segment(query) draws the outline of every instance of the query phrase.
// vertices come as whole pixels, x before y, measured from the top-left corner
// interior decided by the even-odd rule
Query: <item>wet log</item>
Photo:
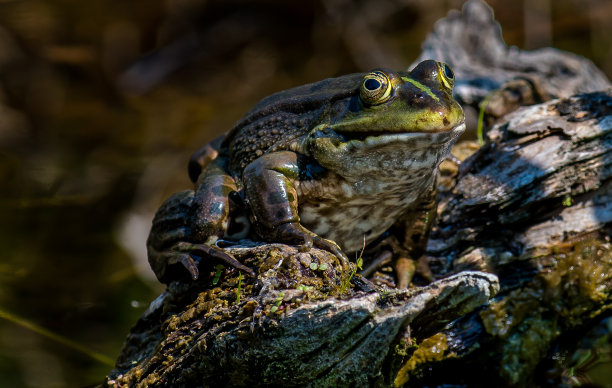
[[[107,377],[106,386],[185,386],[252,385],[323,386],[413,386],[453,384],[472,386],[519,386],[571,384],[570,370],[582,367],[571,355],[594,335],[591,329],[608,319],[612,305],[612,244],[612,91],[608,80],[585,59],[552,49],[529,53],[505,47],[491,11],[480,1],[469,1],[462,13],[455,12],[439,23],[426,42],[423,57],[434,57],[452,64],[457,76],[457,96],[465,105],[477,108],[483,101],[492,128],[487,132],[485,145],[460,164],[455,176],[447,177],[438,210],[438,222],[431,235],[425,257],[435,281],[403,291],[374,285],[358,275],[355,263],[347,263],[326,252],[314,249],[307,253],[287,245],[248,243],[228,248],[237,258],[259,271],[256,278],[244,278],[231,268],[212,274],[206,283],[190,284],[171,283],[131,331],[115,368]]]
[[[421,375],[420,384],[477,384],[484,379],[502,385],[567,384],[568,371],[578,366],[569,361],[574,347],[590,327],[608,316],[612,305],[612,249],[610,243],[612,222],[612,90],[578,95],[520,109],[508,115],[489,132],[489,142],[461,166],[457,185],[441,205],[439,223],[428,244],[428,259],[437,276],[467,270],[478,270],[498,274],[501,290],[487,307],[466,315],[441,332],[452,340],[448,352],[452,359],[431,368],[433,375]],[[433,374],[440,368],[449,371],[456,369],[458,374],[447,373],[443,380]],[[535,375],[544,380],[534,382]]]
[[[408,290],[372,290],[361,280],[356,281],[358,287],[341,290],[346,279],[337,282],[340,267],[335,257],[326,252],[313,249],[311,253],[300,253],[296,248],[279,245],[262,245],[255,248],[233,248],[231,252],[251,265],[254,256],[259,256],[261,268],[265,269],[254,283],[243,283],[239,298],[237,292],[238,275],[229,276],[217,287],[207,290],[185,289],[183,284],[173,283],[132,331],[117,365],[107,381],[108,386],[132,386],[140,383],[146,386],[277,386],[281,384],[292,386],[346,386],[393,385],[417,336],[425,339],[443,327],[445,323],[461,316],[486,302],[498,289],[497,276],[480,272],[465,272],[432,283],[426,287]],[[307,262],[330,265],[324,270],[311,270]]]

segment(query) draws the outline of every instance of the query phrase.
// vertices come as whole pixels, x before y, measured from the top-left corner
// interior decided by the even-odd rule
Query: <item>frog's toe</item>
[[[279,225],[276,229],[276,235],[278,239],[284,242],[301,244],[300,250],[304,251],[308,251],[313,245],[313,234],[304,228],[303,226],[296,222],[290,222]]]
[[[219,262],[224,263],[239,270],[240,271],[253,277],[255,276],[255,272],[250,268],[246,266],[236,259],[230,254],[226,253],[222,248],[205,244],[196,244],[181,242],[175,245],[175,249],[184,252],[188,253],[188,256],[195,255],[201,257],[206,257],[214,259]]]
[[[309,231],[298,223],[293,222],[283,224],[278,227],[280,236],[284,241],[301,242],[300,251],[307,251],[314,246],[327,251],[331,253],[343,261],[343,265],[348,265],[348,258],[336,243],[330,240],[325,239]]]
[[[395,262],[395,267],[397,278],[396,288],[401,289],[406,289],[409,287],[413,277],[415,273],[416,265],[415,261],[409,258],[403,257],[399,257]]]
[[[323,249],[331,253],[340,259],[341,259],[344,265],[348,265],[349,261],[348,257],[344,253],[337,244],[333,241],[322,238],[318,236],[314,236],[313,238],[315,246],[319,248]]]
[[[199,278],[199,271],[198,267],[199,261],[199,257],[193,257],[187,252],[175,249],[175,246],[169,249],[157,251],[149,247],[149,261],[158,279],[163,283],[168,283],[173,280],[184,279],[186,274],[184,269],[186,269],[192,279],[195,280]]]
[[[231,255],[222,250],[222,249],[215,246],[201,245],[202,248],[206,250],[207,255],[227,264],[252,277],[256,276],[255,272],[250,268],[246,266],[239,261]]]
[[[169,264],[173,264],[178,263],[182,264],[189,273],[193,280],[197,280],[199,276],[199,270],[196,262],[190,255],[183,253],[173,254],[169,260]]]

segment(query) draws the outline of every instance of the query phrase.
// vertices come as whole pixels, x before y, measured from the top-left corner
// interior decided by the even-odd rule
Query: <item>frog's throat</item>
[[[459,136],[465,129],[465,123],[463,122],[446,132],[431,133],[415,132],[408,133],[373,135],[361,140],[354,139],[343,142],[332,136],[311,138],[307,147],[308,151],[322,166],[343,176],[348,177],[356,175],[372,174],[384,178],[384,172],[391,170],[402,171],[409,174],[418,169],[436,169],[441,161],[447,157],[451,147]]]
[[[327,128],[324,136],[309,136],[306,140],[308,144],[310,151],[338,154],[345,154],[365,150],[372,151],[379,148],[388,146],[399,147],[407,151],[422,149],[426,148],[429,149],[439,147],[448,143],[452,143],[466,130],[465,121],[461,123],[447,131],[441,132],[418,132],[390,133],[374,134],[366,136],[362,139],[356,139],[344,140],[343,137],[328,129]],[[311,134],[318,131],[316,128]]]

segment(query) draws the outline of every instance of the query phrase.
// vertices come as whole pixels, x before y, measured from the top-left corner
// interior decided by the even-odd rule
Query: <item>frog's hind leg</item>
[[[156,214],[147,243],[149,262],[159,280],[164,283],[186,277],[185,268],[194,281],[200,276],[201,268],[209,259],[229,265],[247,274],[254,276],[253,270],[243,265],[231,255],[216,246],[216,242],[226,235],[232,214],[230,207],[234,206],[229,195],[238,190],[232,177],[225,171],[225,158],[216,158],[200,174],[196,183],[196,191],[187,191],[173,195],[162,205]]]
[[[191,229],[188,224],[188,219],[192,209],[194,190],[186,190],[174,194],[161,205],[155,215],[147,242],[147,251],[149,264],[160,281],[165,283],[178,277],[175,269],[178,264],[188,270],[192,278],[198,276],[197,262],[188,255],[182,252],[174,252],[170,247],[177,242],[191,239]]]

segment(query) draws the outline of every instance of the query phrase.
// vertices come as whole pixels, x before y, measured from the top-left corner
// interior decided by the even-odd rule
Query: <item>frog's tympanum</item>
[[[252,276],[255,272],[224,251],[220,243],[249,237],[258,240],[296,244],[306,250],[313,246],[329,251],[343,260],[374,241],[390,241],[396,263],[420,256],[431,226],[435,204],[438,165],[446,158],[453,143],[465,128],[462,109],[452,96],[454,74],[447,64],[426,59],[409,72],[397,72],[381,69],[329,79],[280,92],[263,99],[227,133],[195,153],[190,162],[189,173],[196,189],[174,194],[157,212],[147,244],[150,263],[159,279],[164,283],[189,275],[194,279],[213,262],[222,262]],[[397,286],[406,287],[410,280],[399,273]]]

